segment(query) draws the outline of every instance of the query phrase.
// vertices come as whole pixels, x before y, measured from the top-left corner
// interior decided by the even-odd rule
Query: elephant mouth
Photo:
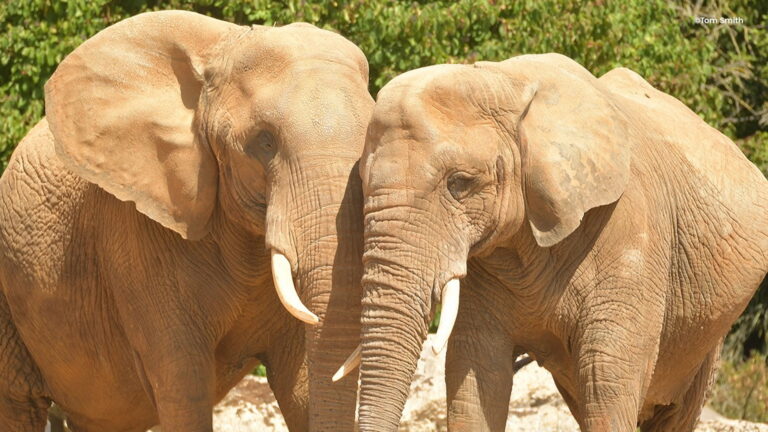
[[[291,315],[304,322],[309,324],[314,325],[319,323],[319,318],[306,307],[302,302],[296,290],[293,278],[291,264],[285,255],[275,249],[271,249],[271,266],[274,285],[279,299],[282,304]]]

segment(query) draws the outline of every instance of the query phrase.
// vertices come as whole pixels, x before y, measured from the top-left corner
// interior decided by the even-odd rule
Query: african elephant
[[[367,90],[368,68],[363,52],[342,36],[303,23],[281,27],[239,26],[186,11],[164,11],[139,15],[111,26],[82,44],[60,64],[45,88],[47,115],[20,144],[0,182],[0,431],[42,432],[50,399],[64,409],[75,431],[142,431],[159,422],[164,431],[211,432],[212,405],[260,361],[268,367],[268,379],[291,430],[351,430],[354,423],[357,383],[355,378],[333,386],[329,376],[358,343],[362,241],[362,193],[356,166],[374,103]],[[315,326],[305,326],[280,306],[280,300],[293,315]]]
[[[768,182],[728,138],[706,124],[679,101],[659,91],[628,69],[618,68],[598,79],[564,55],[525,55],[501,62],[435,66],[404,73],[380,90],[360,164],[364,198],[362,342],[359,356],[351,356],[340,375],[361,358],[360,431],[395,431],[436,302],[442,298],[442,313],[434,347],[437,352],[448,342],[446,369],[449,430],[504,430],[515,357],[527,352],[549,371],[583,432],[653,431],[692,431],[716,366],[722,339],[768,271]]]

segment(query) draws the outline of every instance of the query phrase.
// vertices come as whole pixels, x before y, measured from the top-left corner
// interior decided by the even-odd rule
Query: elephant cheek
[[[232,220],[253,234],[259,236],[264,236],[267,228],[267,183],[264,172],[258,165],[246,158],[228,156],[221,164],[220,173],[222,186],[219,190],[219,200],[221,209],[228,219]]]

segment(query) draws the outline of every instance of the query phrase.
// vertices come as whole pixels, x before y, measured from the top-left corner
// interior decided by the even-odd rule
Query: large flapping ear
[[[549,247],[561,241],[577,229],[585,213],[590,209],[617,201],[623,193],[629,179],[631,146],[628,140],[627,122],[622,112],[610,99],[610,94],[595,77],[571,59],[557,54],[520,56],[494,65],[485,62],[484,67],[497,68],[509,79],[513,80],[520,114],[515,129],[521,150],[523,183],[526,211],[535,239],[540,246]]]
[[[217,166],[211,150],[197,132],[196,112],[203,82],[202,70],[213,46],[228,32],[241,27],[191,12],[165,11],[142,14],[122,21],[104,30],[85,42],[64,59],[45,86],[46,112],[58,154],[72,171],[122,200],[134,202],[138,211],[189,240],[205,236],[215,203],[217,190]]]

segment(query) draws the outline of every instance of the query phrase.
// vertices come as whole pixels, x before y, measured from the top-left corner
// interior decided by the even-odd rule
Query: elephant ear
[[[590,209],[616,202],[623,193],[629,180],[631,147],[628,138],[628,124],[623,114],[610,98],[610,94],[595,77],[571,59],[557,54],[518,56],[498,64],[506,76],[514,80],[518,96],[524,107],[516,125],[521,152],[524,195],[527,215],[536,241],[541,247],[548,247],[558,243],[577,229],[585,213]]]
[[[89,39],[63,60],[45,86],[46,115],[55,140],[56,151],[68,168],[85,179],[96,184],[119,199],[134,202],[138,211],[187,239],[199,239],[207,233],[217,194],[217,165],[209,146],[197,133],[196,111],[202,87],[202,71],[211,47],[227,33],[238,26],[190,12],[167,11],[142,14],[115,24]]]

